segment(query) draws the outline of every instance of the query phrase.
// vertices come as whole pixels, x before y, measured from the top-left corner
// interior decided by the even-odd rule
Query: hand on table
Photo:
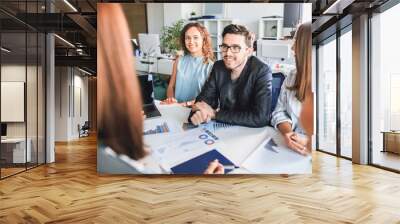
[[[173,97],[169,97],[159,103],[162,105],[165,104],[172,104],[177,103],[177,100]]]
[[[195,125],[198,125],[204,122],[209,122],[210,120],[215,118],[215,110],[205,102],[196,102],[198,103],[194,104],[192,110],[195,111],[196,111],[191,118],[191,122]]]
[[[292,139],[298,143],[304,146],[307,146],[308,142],[308,137],[303,135],[299,135],[295,133],[296,134],[292,135]]]
[[[285,142],[289,148],[303,155],[308,155],[310,152],[308,148],[307,147],[308,139],[305,137],[300,136],[294,132],[290,132],[283,135]]]
[[[204,172],[204,174],[224,174],[224,169],[223,165],[219,163],[218,159],[213,160],[215,161],[210,162],[208,167]]]
[[[189,101],[178,103],[182,106],[191,108],[194,104],[194,100],[190,101]]]

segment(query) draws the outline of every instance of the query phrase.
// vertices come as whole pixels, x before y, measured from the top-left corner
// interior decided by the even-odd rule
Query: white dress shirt
[[[272,114],[271,125],[277,129],[277,126],[281,123],[285,122],[289,122],[292,126],[292,130],[298,133],[305,134],[299,122],[299,118],[301,110],[302,104],[296,97],[296,92],[287,88],[293,85],[296,79],[296,69],[292,69],[289,73],[283,82],[277,104]]]

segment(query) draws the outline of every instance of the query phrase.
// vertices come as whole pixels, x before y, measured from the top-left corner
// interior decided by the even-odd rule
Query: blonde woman
[[[307,145],[309,140],[305,135],[304,127],[300,124],[299,120],[302,104],[305,100],[308,93],[311,88],[311,52],[312,48],[311,43],[311,23],[303,23],[298,28],[295,35],[292,49],[294,52],[296,65],[296,69],[292,70],[288,75],[283,83],[276,107],[272,114],[271,125],[278,129],[283,136],[288,147],[301,154],[306,155],[310,153],[309,147]]]

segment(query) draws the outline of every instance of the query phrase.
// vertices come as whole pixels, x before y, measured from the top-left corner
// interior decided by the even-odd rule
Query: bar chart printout
[[[149,129],[148,129],[144,131],[144,135],[157,134],[161,133],[165,133],[170,132],[170,130],[167,123],[165,122],[158,124]]]

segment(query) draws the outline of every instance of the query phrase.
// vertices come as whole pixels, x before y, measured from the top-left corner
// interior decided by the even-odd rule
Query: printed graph
[[[170,131],[170,130],[167,123],[165,122],[161,123],[163,124],[159,124],[154,127],[156,128],[146,130],[144,131],[144,135],[156,134],[161,133],[165,133]]]

